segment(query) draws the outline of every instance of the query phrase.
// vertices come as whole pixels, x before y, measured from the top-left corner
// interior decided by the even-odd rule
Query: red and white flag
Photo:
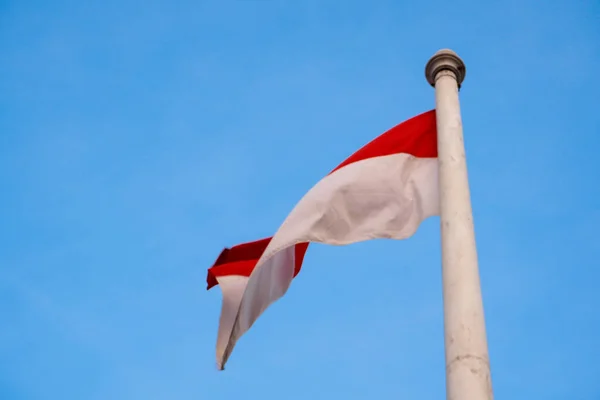
[[[300,270],[309,242],[315,242],[334,245],[344,245],[377,238],[405,239],[413,235],[424,219],[439,214],[439,203],[436,116],[434,109],[408,120],[389,130],[356,152],[315,185],[299,202],[283,222],[273,237],[239,245],[223,250],[215,263],[208,271],[208,289],[220,284],[223,297],[216,352],[218,369],[223,369],[237,341],[252,325],[268,306],[285,294],[292,280]]]

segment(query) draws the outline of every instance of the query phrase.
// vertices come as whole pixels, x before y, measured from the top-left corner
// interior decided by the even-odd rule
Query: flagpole
[[[466,74],[465,64],[452,50],[439,50],[428,62],[425,69],[426,78],[435,89],[439,174],[442,258],[446,375],[446,400],[493,400],[485,325],[472,213],[458,92]]]

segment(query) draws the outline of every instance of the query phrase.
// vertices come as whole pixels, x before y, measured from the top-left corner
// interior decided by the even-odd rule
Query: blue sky
[[[3,0],[0,6],[0,398],[8,400],[41,399],[111,400],[128,399],[368,399],[444,399],[443,331],[438,217],[427,220],[413,238],[405,241],[374,241],[343,247],[311,246],[302,271],[284,298],[271,307],[240,341],[224,373],[215,369],[214,348],[221,297],[219,290],[205,291],[205,272],[223,247],[271,235],[304,192],[349,154],[391,126],[434,106],[434,93],[424,79],[423,66],[437,49],[450,46],[464,58],[468,69],[461,96],[495,398],[520,399],[600,399],[599,227],[600,221],[600,121],[597,76],[600,65],[600,4],[596,1],[413,2],[387,1],[163,1],[47,2]]]

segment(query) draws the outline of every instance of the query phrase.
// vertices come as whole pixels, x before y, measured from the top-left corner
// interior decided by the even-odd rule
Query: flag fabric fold
[[[218,284],[221,288],[223,301],[217,340],[217,364],[219,369],[223,369],[237,341],[253,324],[268,306],[285,294],[295,276],[299,273],[309,242],[315,242],[333,245],[344,245],[377,238],[405,239],[413,235],[423,220],[439,213],[437,142],[435,111],[432,110],[405,121],[376,138],[356,152],[315,185],[297,204],[281,225],[273,237],[239,245],[223,251],[208,272],[208,289]]]

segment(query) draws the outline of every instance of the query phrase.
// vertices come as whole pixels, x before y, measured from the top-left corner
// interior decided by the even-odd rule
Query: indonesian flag
[[[216,285],[221,287],[223,300],[218,333],[216,355],[218,368],[222,371],[237,341],[252,325],[268,306],[285,294],[293,279],[300,271],[309,241],[333,245],[344,245],[377,238],[405,239],[413,235],[424,219],[439,214],[439,201],[436,120],[435,111],[431,110],[408,120],[387,131],[357,151],[316,184],[297,204],[272,237],[224,249],[214,264],[208,271],[208,289]]]

